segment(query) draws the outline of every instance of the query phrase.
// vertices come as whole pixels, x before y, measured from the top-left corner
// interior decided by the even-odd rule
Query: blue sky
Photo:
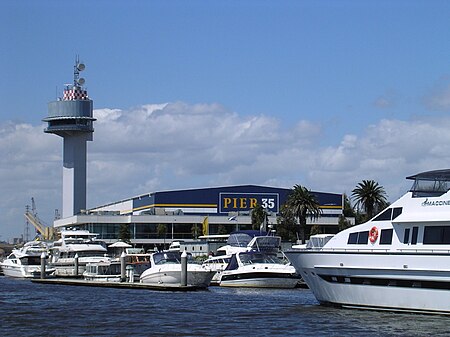
[[[446,127],[449,123],[450,99],[450,3],[446,1],[175,1],[7,1],[0,2],[0,32],[2,76],[0,83],[0,138],[1,152],[0,183],[7,196],[0,197],[0,240],[23,233],[23,208],[34,195],[42,217],[51,222],[53,209],[60,207],[61,173],[61,138],[42,133],[48,103],[61,94],[63,84],[71,82],[74,59],[77,54],[86,64],[86,86],[94,103],[97,120],[94,142],[89,144],[88,181],[88,203],[92,206],[155,190],[251,183],[289,187],[298,182],[312,189],[348,194],[361,179],[374,179],[384,186],[393,202],[409,186],[404,177],[421,171],[444,168],[448,162]],[[174,160],[175,156],[190,157],[187,161]]]

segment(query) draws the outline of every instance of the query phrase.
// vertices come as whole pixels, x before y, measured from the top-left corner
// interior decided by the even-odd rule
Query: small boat
[[[158,285],[181,285],[181,253],[173,251],[164,251],[151,254],[150,261],[151,267],[143,272],[140,277],[140,282],[143,283]],[[205,288],[209,286],[215,272],[209,268],[194,261],[192,255],[188,254],[187,273],[187,285],[194,286],[201,288]]]
[[[105,260],[92,263],[87,263],[84,271],[83,276],[86,281],[103,282],[121,282],[121,265],[120,261],[113,261],[110,259],[105,259]]]
[[[21,249],[13,249],[10,255],[0,263],[4,276],[23,278],[39,278],[41,275],[41,257],[42,253],[47,255],[48,251],[48,246],[45,242],[39,241],[32,241],[26,243]],[[56,269],[46,266],[45,271],[45,277],[51,276]]]
[[[413,180],[413,184],[409,192],[367,222],[349,228],[338,233],[320,249],[292,249],[285,253],[288,258],[321,304],[351,308],[443,314],[450,315],[450,169],[421,172],[407,178]]]
[[[247,252],[240,252],[232,255],[230,263],[222,273],[220,281],[220,286],[225,287],[247,287],[270,288],[294,288],[298,286],[302,279],[297,275],[294,267],[285,263],[275,255],[265,253],[258,251],[249,251]]]

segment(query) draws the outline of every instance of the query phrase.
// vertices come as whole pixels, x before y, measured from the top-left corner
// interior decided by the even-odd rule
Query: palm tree
[[[313,194],[305,187],[296,184],[291,191],[287,198],[286,205],[287,209],[293,216],[298,218],[299,222],[299,231],[300,239],[303,243],[305,239],[305,234],[307,217],[314,218],[318,218],[322,212],[320,208],[320,205]]]
[[[360,207],[365,211],[367,216],[367,220],[371,219],[376,211],[380,211],[387,206],[386,192],[383,187],[373,180],[363,180],[362,182],[358,183],[357,187],[352,191],[352,198],[356,202],[354,207]]]
[[[297,240],[297,227],[296,220],[295,216],[291,213],[285,204],[281,206],[279,214],[277,218],[277,222],[276,229],[277,235],[281,236],[283,240],[294,242]]]
[[[256,204],[256,205],[251,211],[251,215],[252,229],[256,230],[260,230],[264,222],[267,222],[267,219],[268,215],[265,209],[260,204]]]

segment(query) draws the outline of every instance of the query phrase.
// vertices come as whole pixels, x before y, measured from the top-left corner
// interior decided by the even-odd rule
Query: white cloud
[[[446,168],[450,160],[450,117],[435,119],[406,121],[386,119],[370,126],[359,135],[347,134],[337,145],[325,147],[319,145],[324,136],[321,126],[307,121],[301,121],[286,130],[275,118],[261,115],[245,117],[218,104],[191,104],[178,102],[166,104],[151,104],[126,110],[114,109],[95,110],[95,126],[94,141],[88,143],[88,208],[153,191],[238,184],[258,184],[272,186],[291,187],[295,184],[302,184],[313,190],[326,192],[349,193],[363,179],[374,179],[386,188],[391,201],[399,197],[410,185],[405,176],[428,170]],[[32,196],[36,199],[39,216],[48,222],[52,221],[54,209],[61,206],[61,162],[62,138],[43,133],[44,125],[15,124],[11,122],[0,125],[0,154],[3,159],[0,165],[1,210],[0,223],[0,240],[22,233],[25,225],[23,213]]]

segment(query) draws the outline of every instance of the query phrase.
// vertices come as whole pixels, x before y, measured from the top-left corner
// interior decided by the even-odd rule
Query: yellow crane
[[[28,206],[24,215],[27,221],[33,225],[40,234],[44,240],[54,240],[55,238],[55,228],[50,226],[45,225],[39,218],[37,215],[35,202],[33,197],[31,198],[32,202],[32,205],[31,212]]]

